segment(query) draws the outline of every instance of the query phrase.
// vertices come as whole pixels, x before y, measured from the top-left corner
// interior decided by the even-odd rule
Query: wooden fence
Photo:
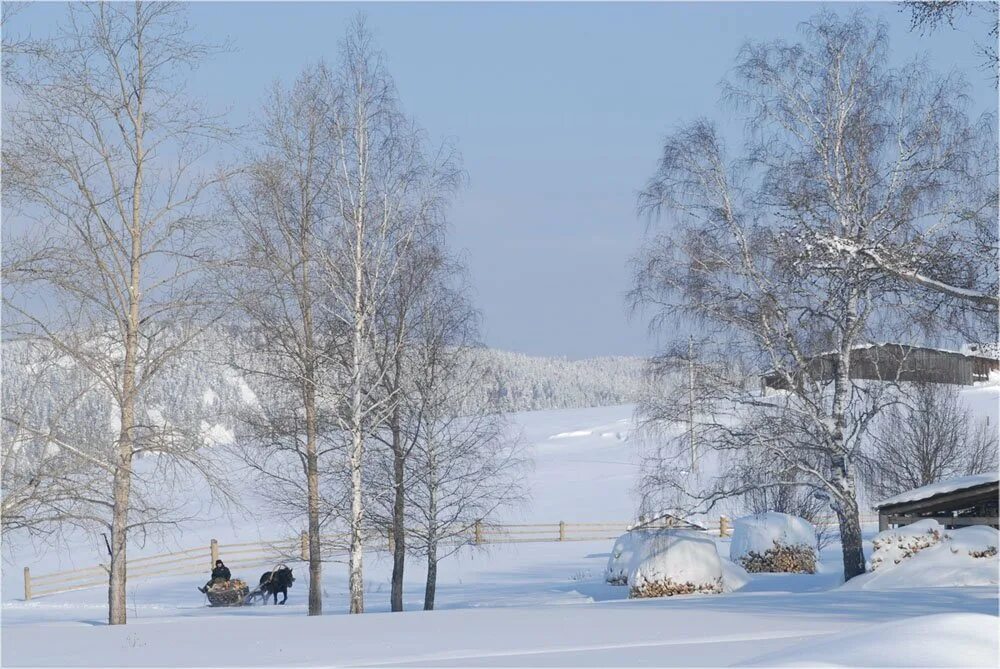
[[[303,531],[299,537],[268,541],[222,544],[212,539],[209,545],[168,553],[130,559],[126,562],[128,580],[162,576],[206,575],[218,559],[223,558],[230,570],[258,566],[269,567],[281,562],[309,559],[307,534]],[[554,523],[488,525],[477,523],[466,536],[456,538],[459,543],[475,545],[520,543],[612,540],[638,524],[623,522],[561,522]],[[108,568],[106,563],[94,566],[33,576],[28,566],[24,568],[24,599],[107,586]],[[322,537],[323,553],[330,556],[344,553],[348,542],[347,535],[334,534]],[[703,523],[703,531],[723,537],[731,535],[731,521],[724,515],[715,520]],[[641,525],[650,528],[668,528],[674,526],[668,518]],[[878,523],[878,516],[862,515],[862,524]],[[836,518],[825,518],[817,522],[819,526],[836,525]],[[384,549],[391,546],[391,537],[378,546],[368,544],[371,549]]]

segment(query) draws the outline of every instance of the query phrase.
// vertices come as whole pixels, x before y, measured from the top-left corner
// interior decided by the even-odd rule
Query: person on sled
[[[228,582],[231,578],[231,571],[226,567],[221,559],[218,559],[211,573],[211,577],[204,587],[197,588],[203,593],[207,593],[207,590],[214,584],[218,582]]]

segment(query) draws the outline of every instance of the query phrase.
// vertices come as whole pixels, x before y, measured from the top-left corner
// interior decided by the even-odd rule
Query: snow
[[[749,666],[855,666],[878,667],[920,666],[929,667],[995,667],[997,663],[997,649],[1000,639],[996,618],[989,615],[962,613],[951,613],[919,617],[886,623],[855,631],[830,635],[819,640],[811,639],[777,652],[764,655],[749,662]]]
[[[1000,481],[1000,472],[989,473],[958,477],[937,482],[908,491],[883,500],[873,505],[875,509],[898,504],[923,500],[942,494],[979,486]]]
[[[733,533],[730,548],[730,559],[735,562],[751,553],[763,554],[777,543],[786,546],[804,545],[814,549],[817,543],[815,528],[807,520],[783,513],[769,512],[736,519],[733,524]]]
[[[971,621],[975,631],[997,625],[997,584],[922,587],[918,580],[905,587],[840,587],[840,545],[824,548],[815,574],[748,574],[727,559],[732,541],[705,533],[687,532],[715,550],[724,585],[722,594],[628,600],[628,589],[607,584],[603,578],[617,541],[574,541],[486,546],[482,551],[465,548],[440,563],[437,611],[421,612],[424,566],[418,558],[407,562],[403,614],[388,613],[391,557],[378,546],[365,553],[366,615],[347,616],[347,567],[340,561],[323,563],[324,616],[306,617],[308,571],[302,563],[289,563],[297,575],[286,606],[211,610],[194,588],[206,579],[189,576],[129,580],[127,627],[106,627],[106,591],[99,588],[21,601],[22,567],[29,565],[40,573],[95,564],[103,558],[102,538],[69,537],[55,546],[5,541],[0,663],[4,666],[624,666],[725,666],[776,658],[769,664],[840,660],[837,646],[810,661],[801,654],[826,642],[899,624],[872,638],[903,639],[895,664],[947,664],[958,655],[911,654],[903,629],[926,618]],[[507,514],[506,522],[630,521],[634,515],[635,456],[627,440],[632,427],[632,406],[519,413],[514,417],[536,467],[525,479],[533,501]],[[228,515],[209,510],[206,491],[187,489],[192,504],[207,507],[198,520],[186,523],[179,534],[152,535],[129,549],[135,557],[206,544],[213,537],[223,543],[275,538],[299,532],[265,513],[252,496],[252,486],[246,486],[245,508]],[[932,636],[942,649],[965,645],[969,660],[995,666],[1000,658],[967,632],[970,624],[955,624]],[[982,537],[968,529],[952,533],[956,545],[978,545]],[[252,582],[270,565],[238,570],[233,575]]]
[[[942,527],[934,519],[925,519],[905,526],[880,532],[873,540],[874,551],[867,567],[869,571],[890,567],[911,554],[929,547],[939,542],[942,535]]]
[[[662,530],[632,530],[623,534],[615,541],[604,571],[604,581],[616,585],[639,585],[646,580],[656,580],[652,575],[658,574],[664,578],[671,578],[676,582],[691,580],[686,574],[700,574],[697,583],[711,583],[719,579],[723,592],[733,592],[745,586],[751,578],[742,567],[719,556],[717,544],[706,534],[693,531]],[[667,550],[683,537],[685,545],[668,556]],[[695,564],[684,564],[692,560]]]
[[[681,584],[690,583],[696,587],[721,588],[723,572],[715,542],[703,534],[691,531],[677,530],[664,530],[647,534],[648,538],[634,554],[627,581],[630,588],[642,588],[645,584],[668,583]]]
[[[232,444],[235,439],[235,434],[232,429],[222,424],[209,425],[208,421],[200,421],[200,431],[203,441],[207,446],[224,445]]]
[[[212,406],[218,402],[219,402],[219,397],[217,393],[210,388],[206,388],[202,396],[202,404],[207,407]]]
[[[624,533],[615,541],[604,572],[605,582],[617,585],[627,585],[631,588],[640,588],[647,583],[670,581],[674,583],[691,583],[696,586],[723,587],[728,591],[737,589],[746,583],[740,568],[724,569],[714,540],[704,533],[688,530],[661,529],[657,530],[634,530]],[[731,577],[732,582],[724,582],[727,575]]]
[[[925,520],[903,528],[888,530],[878,534],[873,541],[876,548],[870,561],[871,571],[846,583],[842,588],[850,590],[887,590],[903,588],[952,588],[970,586],[997,586],[1000,582],[996,550],[1000,545],[997,530],[987,526],[972,526],[956,530],[945,530],[932,520]],[[991,550],[992,556],[976,557],[972,554]]]
[[[625,533],[616,539],[611,551],[605,571],[605,582],[617,585],[624,585],[628,583],[628,576],[636,557],[637,553],[641,553],[643,544],[647,541],[648,535],[652,535],[654,531],[633,530]]]

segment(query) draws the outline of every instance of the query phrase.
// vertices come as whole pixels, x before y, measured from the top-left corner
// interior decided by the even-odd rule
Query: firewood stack
[[[768,549],[762,554],[758,552],[751,551],[740,559],[741,564],[747,572],[756,573],[815,573],[816,563],[816,553],[812,547],[804,545],[784,545],[775,541],[773,547]]]
[[[649,598],[700,593],[722,593],[722,588],[721,580],[717,579],[714,583],[697,585],[691,582],[678,583],[670,579],[658,581],[647,581],[640,586],[631,588],[629,594],[629,598]]]

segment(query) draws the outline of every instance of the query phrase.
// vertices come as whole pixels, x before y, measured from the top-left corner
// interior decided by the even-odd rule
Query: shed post
[[[219,558],[219,548],[218,541],[213,538],[210,542],[210,554],[211,563],[210,568],[214,568],[216,562]]]
[[[30,571],[29,567],[24,567],[24,600],[26,601],[30,600],[32,596],[31,581]]]
[[[559,541],[565,541],[565,529],[566,525],[564,521],[559,521]]]

